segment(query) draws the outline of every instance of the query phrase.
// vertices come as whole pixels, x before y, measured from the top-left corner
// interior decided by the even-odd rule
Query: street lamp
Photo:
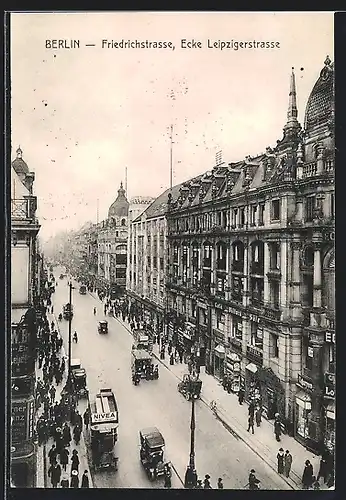
[[[197,397],[195,391],[191,391],[192,400],[190,430],[191,430],[190,437],[190,457],[188,466],[185,474],[185,478],[184,487],[188,489],[192,489],[196,487],[197,483],[197,478],[198,478],[195,466],[195,401]]]

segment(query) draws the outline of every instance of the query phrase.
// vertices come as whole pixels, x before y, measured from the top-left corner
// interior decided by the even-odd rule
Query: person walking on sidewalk
[[[306,460],[302,478],[303,488],[304,489],[310,489],[312,485],[313,481],[313,468],[309,460]]]
[[[60,484],[61,488],[69,488],[69,480],[67,474],[64,474],[63,476]]]
[[[74,441],[76,445],[79,445],[80,440],[81,436],[81,426],[80,428],[79,424],[76,424],[73,431],[73,435]]]
[[[48,453],[48,456],[50,464],[51,465],[56,461],[57,453],[55,444],[54,443]]]
[[[81,488],[89,488],[89,481],[88,472],[89,471],[85,470],[82,476],[81,483]]]
[[[286,450],[284,460],[284,472],[286,477],[288,478],[290,473],[291,468],[293,459],[291,454],[290,454],[289,450]]]
[[[210,475],[207,474],[206,473],[205,478],[203,482],[203,488],[206,489],[212,489],[210,482]]]
[[[223,482],[222,483],[222,478],[218,478],[217,487],[219,489],[224,489]]]
[[[74,469],[73,469],[71,473],[70,489],[71,488],[79,488],[79,480],[78,471]]]
[[[49,392],[50,396],[51,404],[53,404],[55,400],[56,389],[55,388],[53,384],[50,388]]]
[[[78,453],[76,449],[74,449],[72,454],[72,458],[71,463],[72,461],[71,471],[76,470],[78,474],[79,466],[80,463]]]
[[[276,439],[279,443],[281,440],[280,438],[281,434],[281,424],[280,419],[276,417],[275,419],[274,426],[274,431]]]
[[[255,405],[254,401],[251,401],[248,408],[248,413],[250,417],[251,415],[254,420],[255,410]]]
[[[69,425],[68,425],[66,421],[63,428],[62,438],[64,447],[65,446],[69,447],[72,439],[71,434],[71,433]]]
[[[260,480],[256,478],[255,471],[254,469],[251,469],[249,476],[248,481],[249,490],[259,490],[259,486]]]
[[[260,405],[256,410],[255,415],[256,423],[257,427],[260,427],[262,415],[262,408]]]
[[[327,481],[327,470],[329,455],[328,451],[324,450],[322,453],[320,461],[320,465],[318,474],[317,479],[318,480],[322,477],[324,481],[325,485]]]
[[[66,471],[68,463],[68,460],[69,452],[66,448],[62,448],[62,449],[60,452],[60,462],[64,471]]]
[[[90,422],[89,409],[87,408],[84,413],[83,416],[84,426],[85,424],[86,429],[88,429],[89,423]]]
[[[278,453],[277,456],[277,471],[279,474],[283,474],[284,472],[284,461],[285,459],[284,452],[283,448],[280,448]]]
[[[248,421],[248,426],[247,430],[249,433],[251,428],[252,430],[252,434],[254,434],[254,418],[252,414],[249,414]]]
[[[244,389],[242,388],[244,387],[241,387],[238,392],[238,401],[240,405],[242,405],[244,401],[245,393]]]
[[[55,461],[50,467],[48,471],[48,475],[51,479],[51,483],[53,488],[57,488],[58,483],[60,482],[61,474],[61,466],[56,462]]]

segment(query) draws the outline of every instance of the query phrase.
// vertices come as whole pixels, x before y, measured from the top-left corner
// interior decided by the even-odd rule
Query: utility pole
[[[73,287],[72,285],[72,281],[70,281],[69,286],[69,298],[70,312],[68,326],[68,377],[70,392],[72,391],[71,382],[72,384],[71,375],[71,368],[72,346],[72,291]]]
[[[188,489],[192,489],[196,487],[197,483],[197,473],[195,467],[195,407],[195,394],[192,394],[191,418],[190,425],[190,453],[189,464],[186,471],[185,476],[184,487]]]

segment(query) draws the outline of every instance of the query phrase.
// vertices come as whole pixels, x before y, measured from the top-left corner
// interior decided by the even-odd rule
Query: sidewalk
[[[273,423],[263,418],[260,427],[255,427],[255,434],[251,434],[247,432],[248,410],[248,404],[239,405],[237,395],[232,393],[228,394],[223,388],[221,383],[211,375],[205,374],[205,370],[202,366],[200,377],[203,383],[202,388],[201,399],[206,405],[210,406],[211,401],[215,401],[217,406],[217,417],[229,428],[230,432],[234,432],[243,441],[277,473],[277,463],[276,456],[281,446],[284,450],[288,449],[292,455],[293,461],[289,479],[282,475],[282,477],[292,489],[298,490],[302,489],[301,479],[304,467],[305,461],[309,459],[313,466],[314,474],[318,474],[320,458],[308,451],[293,438],[287,435],[281,435],[281,442],[277,442],[274,435]],[[170,366],[167,354],[165,360],[160,360],[158,346],[156,343],[153,354],[156,358],[180,380],[181,380],[184,374],[188,373],[187,365],[178,363]]]
[[[50,437],[46,445],[37,446],[37,488],[52,488],[49,476],[48,475],[49,463],[48,456],[48,452],[54,442],[53,438]],[[75,445],[73,439],[69,447],[70,454],[69,458],[70,460],[73,449],[77,449],[80,461],[79,470],[79,477],[80,481],[85,469],[88,471],[89,479],[89,488],[93,488],[93,482],[89,467],[87,447],[85,442],[84,435],[84,424],[79,445]],[[67,375],[66,370],[63,379],[60,385],[55,384],[56,392],[55,399],[59,401],[61,392],[66,383]],[[47,317],[49,324],[53,320],[60,335],[59,323],[54,314],[47,313]],[[36,377],[43,379],[42,369],[39,369],[37,363],[36,370]],[[36,414],[35,424],[37,420],[41,413],[41,408]],[[70,462],[67,468],[67,474],[70,480]],[[61,357],[65,356],[64,344],[61,350]],[[73,436],[72,427],[70,424],[71,433]]]

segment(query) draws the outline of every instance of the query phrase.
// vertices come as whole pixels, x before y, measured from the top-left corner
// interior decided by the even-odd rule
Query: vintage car
[[[164,475],[165,471],[164,456],[164,451],[165,441],[160,431],[155,427],[151,427],[142,429],[139,434],[140,440],[140,460],[150,480],[153,480],[160,476]]]
[[[100,321],[99,320],[98,328],[98,332],[99,334],[103,333],[107,334],[108,332],[108,322],[104,320]]]
[[[147,378],[147,374],[150,370],[152,363],[152,358],[151,354],[147,351],[143,349],[132,349],[131,353],[132,361],[131,367],[132,369],[132,376],[137,376],[140,378]]]
[[[72,304],[68,303],[63,306],[63,315],[64,319],[68,320],[72,318],[73,316],[73,308]]]
[[[73,388],[75,393],[81,396],[87,396],[88,392],[86,380],[86,370],[82,367],[80,359],[71,359],[71,376]]]
[[[182,381],[178,385],[178,391],[183,394],[186,399],[190,400],[193,398],[198,399],[200,396],[202,385],[202,381],[198,377],[188,374],[184,374]]]
[[[85,285],[81,285],[79,289],[79,294],[84,295],[86,295],[87,291],[87,287]]]

